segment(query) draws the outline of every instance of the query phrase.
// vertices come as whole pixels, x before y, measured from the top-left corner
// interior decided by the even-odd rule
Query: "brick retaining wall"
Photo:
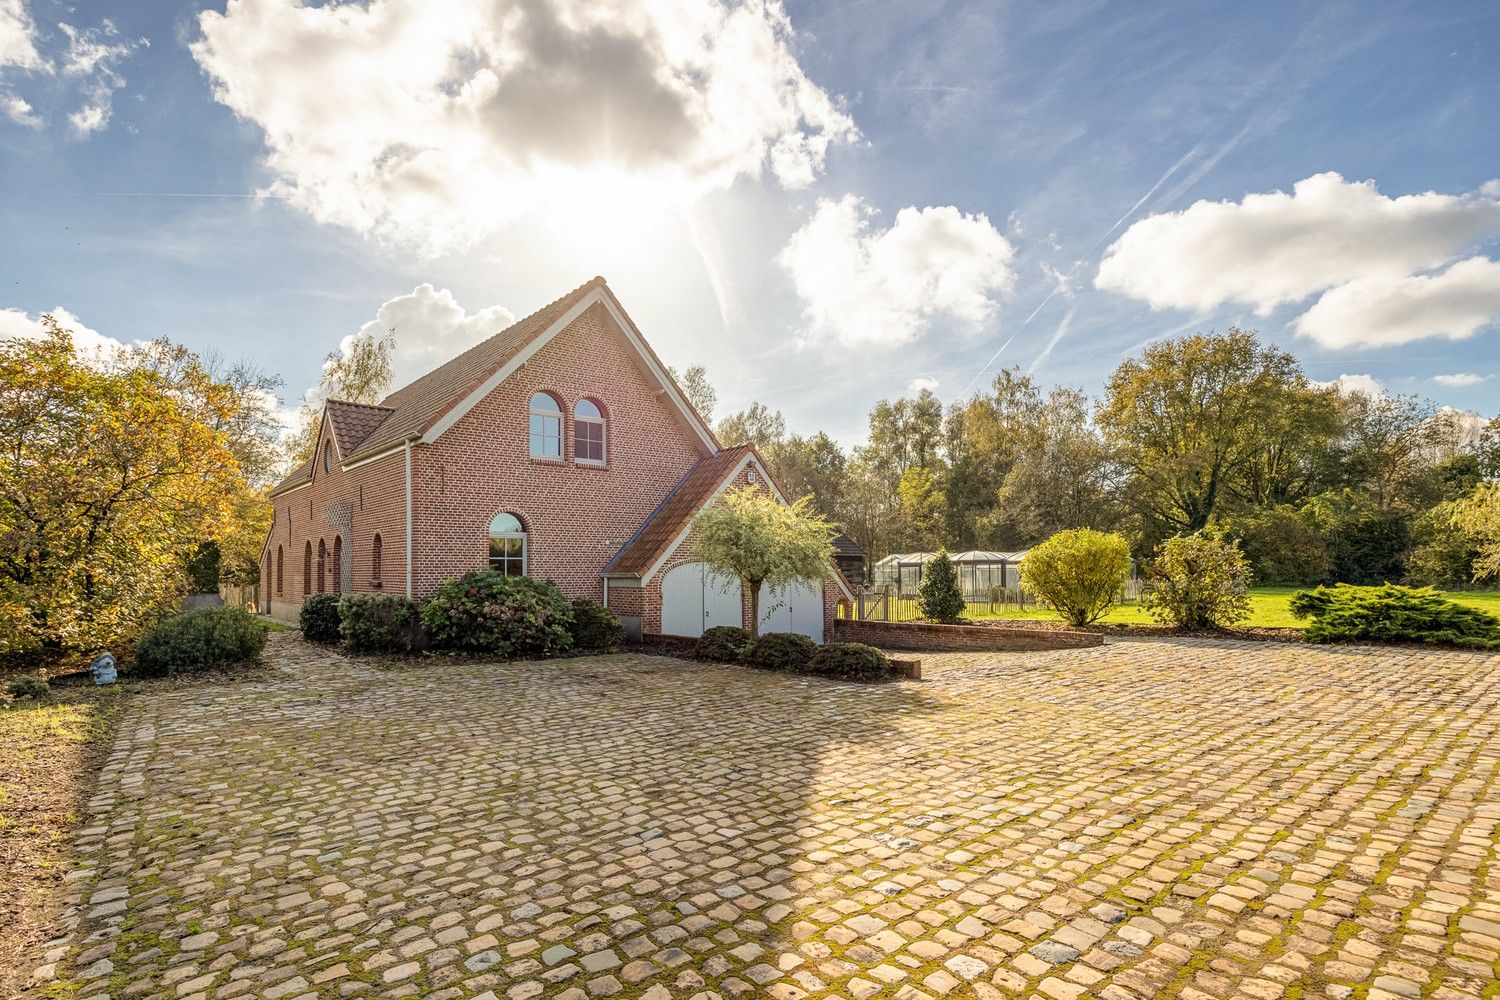
[[[925,651],[1019,651],[1090,647],[1102,645],[1102,637],[1094,633],[1066,630],[1016,628],[975,625],[948,625],[919,622],[856,621],[847,619],[834,619],[832,637],[839,641],[859,642],[885,649]]]

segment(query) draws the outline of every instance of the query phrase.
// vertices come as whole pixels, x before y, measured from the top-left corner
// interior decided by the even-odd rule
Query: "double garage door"
[[[694,637],[701,635],[707,628],[723,625],[739,627],[742,623],[742,589],[738,580],[712,571],[705,563],[697,562],[676,566],[662,580],[662,630],[664,634]],[[799,583],[783,590],[762,587],[760,632],[794,632],[804,634],[819,642],[823,639],[823,611],[821,589],[814,585]]]

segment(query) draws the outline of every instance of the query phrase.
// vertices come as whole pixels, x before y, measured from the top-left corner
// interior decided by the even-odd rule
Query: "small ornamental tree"
[[[696,539],[693,554],[715,570],[739,579],[751,602],[750,635],[755,636],[760,616],[760,591],[764,584],[776,589],[797,581],[820,581],[826,575],[832,555],[833,525],[812,509],[810,498],[805,497],[790,505],[783,504],[763,488],[750,486],[728,491],[716,502],[699,513],[694,520]]]
[[[1235,541],[1202,532],[1169,538],[1157,548],[1155,558],[1146,568],[1143,605],[1157,620],[1186,628],[1217,628],[1235,624],[1250,615],[1248,591],[1252,576],[1248,562]]]
[[[955,624],[960,620],[966,604],[959,585],[957,570],[946,550],[941,550],[926,563],[918,589],[919,607],[922,615],[926,620],[946,624]]]
[[[1019,566],[1023,585],[1072,624],[1082,626],[1096,621],[1110,609],[1130,573],[1129,545],[1122,535],[1088,529],[1062,530],[1030,549]]]

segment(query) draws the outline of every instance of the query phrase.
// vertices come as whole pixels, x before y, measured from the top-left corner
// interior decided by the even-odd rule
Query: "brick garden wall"
[[[838,641],[857,642],[885,649],[921,651],[1025,651],[1088,647],[1102,645],[1102,637],[1093,633],[1061,630],[933,624],[913,622],[901,623],[836,619],[832,626],[832,637]]]

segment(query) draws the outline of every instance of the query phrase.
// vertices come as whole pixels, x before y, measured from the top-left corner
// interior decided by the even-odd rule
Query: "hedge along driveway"
[[[1149,639],[1060,652],[930,654],[931,682],[859,686],[630,654],[533,664],[431,665],[382,671],[278,634],[270,654],[288,675],[269,684],[144,696],[124,719],[82,842],[82,922],[63,970],[82,995],[299,996],[695,997],[705,991],[786,997],[1053,996],[1289,995],[1376,987],[1398,995],[1482,996],[1500,956],[1500,890],[1495,833],[1500,819],[1500,656]]]

